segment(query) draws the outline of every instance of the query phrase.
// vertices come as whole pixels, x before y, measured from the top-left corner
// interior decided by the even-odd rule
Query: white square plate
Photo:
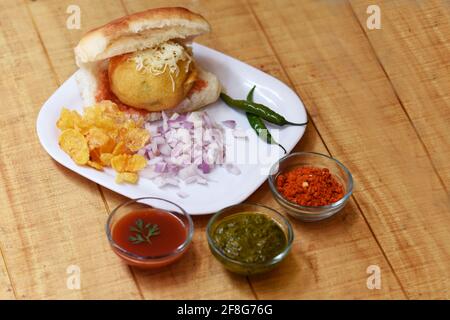
[[[129,198],[136,198],[148,196],[159,197],[175,202],[192,215],[213,213],[223,208],[243,201],[255,191],[266,179],[270,166],[284,154],[278,146],[265,144],[250,128],[244,113],[231,108],[220,100],[204,109],[217,122],[233,119],[237,122],[237,126],[247,131],[248,138],[243,139],[227,138],[227,159],[231,159],[241,171],[241,175],[234,175],[227,172],[224,167],[217,167],[208,175],[211,180],[207,185],[190,184],[180,187],[189,197],[183,198],[177,195],[179,188],[170,186],[159,188],[151,181],[141,177],[137,185],[114,183],[115,175],[111,168],[101,172],[89,167],[76,165],[67,154],[58,147],[59,130],[56,126],[62,107],[82,111],[84,105],[73,74],[49,99],[41,108],[37,121],[37,133],[43,147],[56,161],[88,179]],[[194,56],[199,65],[217,75],[225,90],[229,95],[237,99],[244,99],[252,86],[256,85],[254,100],[266,105],[292,122],[305,122],[307,118],[304,106],[294,91],[277,79],[251,66],[214,50],[198,44],[193,44]],[[273,136],[290,152],[304,134],[305,126],[285,126],[280,129],[276,126],[267,125]]]

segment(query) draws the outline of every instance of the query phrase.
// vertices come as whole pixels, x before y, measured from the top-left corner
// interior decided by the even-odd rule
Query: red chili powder
[[[327,168],[303,167],[299,167],[283,173],[278,176],[276,182],[277,189],[287,200],[303,206],[322,206],[331,204],[341,199],[344,195],[344,186],[331,174]]]

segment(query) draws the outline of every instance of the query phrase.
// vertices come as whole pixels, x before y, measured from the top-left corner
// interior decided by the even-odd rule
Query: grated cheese
[[[152,48],[151,48],[135,53],[130,59],[135,62],[137,72],[138,71],[147,72],[155,76],[162,75],[169,67],[169,75],[172,82],[173,93],[175,90],[175,83],[173,75],[178,76],[179,72],[178,61],[189,61],[185,66],[185,72],[187,72],[192,59],[183,46],[177,43],[169,41]]]

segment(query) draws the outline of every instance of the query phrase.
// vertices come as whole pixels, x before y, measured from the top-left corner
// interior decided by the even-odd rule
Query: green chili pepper
[[[266,106],[258,103],[252,102],[245,100],[236,100],[230,97],[224,93],[221,93],[220,96],[223,101],[230,106],[240,109],[252,114],[256,115],[265,120],[272,123],[280,126],[287,125],[291,125],[302,126],[307,124],[307,122],[303,123],[293,123],[288,121],[281,115],[275,112]]]
[[[258,116],[248,112],[246,112],[246,114],[248,121],[250,125],[255,131],[259,137],[260,137],[265,141],[270,144],[275,144],[281,147],[285,153],[286,154],[287,152],[285,148],[280,144],[275,141],[266,126],[263,120]],[[256,86],[253,86],[253,87],[249,92],[247,96],[247,101],[249,102],[253,102],[253,94]]]

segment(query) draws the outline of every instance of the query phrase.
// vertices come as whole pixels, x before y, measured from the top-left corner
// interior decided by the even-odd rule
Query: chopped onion
[[[164,162],[158,162],[155,166],[155,172],[161,173],[165,172],[165,171],[167,164]]]
[[[187,117],[187,115],[185,114],[180,114],[182,115],[177,115],[179,116],[175,119],[178,121],[182,122],[186,121]]]
[[[163,159],[163,158],[159,156],[157,157],[155,157],[149,160],[147,164],[149,165],[153,165],[158,163],[164,160]]]
[[[153,142],[160,145],[165,143],[165,139],[161,136],[153,136],[152,139]]]
[[[168,120],[167,122],[169,126],[169,127],[174,128],[178,128],[182,125],[181,124],[178,120]]]
[[[179,186],[179,180],[175,178],[170,177],[166,179],[166,184],[168,184],[174,186]]]
[[[167,166],[168,172],[174,174],[178,174],[179,170],[180,170],[178,166],[171,163],[170,162]]]
[[[209,173],[211,169],[209,164],[207,162],[203,161],[199,166],[198,164],[198,168],[201,169],[204,174],[205,174]]]
[[[158,147],[156,142],[155,141],[151,141],[150,145],[151,149],[152,152],[156,154],[158,150]]]
[[[192,177],[196,177],[198,174],[197,170],[195,166],[196,165],[191,165],[181,169],[180,170],[178,174],[178,175],[181,179],[185,180]]]
[[[205,114],[204,115],[203,113],[202,118],[205,123],[205,127],[208,128],[212,128],[213,124],[212,120]]]
[[[180,190],[180,191],[177,192],[177,195],[181,198],[186,198],[190,195],[189,194],[185,192]]]
[[[201,177],[197,177],[196,182],[200,184],[206,185],[208,183],[207,179],[205,179]]]
[[[224,120],[226,121],[222,121],[222,124],[228,128],[233,129],[235,129],[236,125],[236,121],[234,120]]]
[[[225,164],[225,169],[230,173],[234,175],[240,175],[241,173],[240,169],[235,165],[230,163],[226,163],[228,164]]]
[[[149,167],[147,167],[145,168],[139,172],[140,176],[141,176],[148,179],[153,179],[161,175],[160,174],[160,173],[155,172],[154,170]]]
[[[169,120],[178,120],[176,119],[180,116],[179,115],[178,113],[173,113],[170,118]]]
[[[150,132],[152,139],[149,145],[139,152],[149,157],[148,166],[143,171],[143,176],[153,180],[158,187],[171,186],[179,187],[181,180],[186,184],[196,183],[205,185],[212,180],[207,177],[217,165],[222,165],[225,158],[225,139],[224,126],[231,128],[235,131],[236,124],[235,120],[227,120],[222,122],[223,126],[212,120],[204,110],[185,114],[175,114],[169,115],[162,111],[162,119],[145,123],[145,129]],[[239,174],[240,170],[236,167],[226,167],[231,174]],[[185,198],[188,194],[181,193],[180,197]]]
[[[194,123],[190,121],[183,121],[182,123],[182,127],[186,129],[194,129]]]
[[[197,178],[196,176],[192,176],[187,178],[183,181],[187,184],[190,184],[196,182],[197,182]]]
[[[172,150],[168,144],[166,143],[162,144],[161,145],[159,148],[160,153],[165,156],[170,156]]]

